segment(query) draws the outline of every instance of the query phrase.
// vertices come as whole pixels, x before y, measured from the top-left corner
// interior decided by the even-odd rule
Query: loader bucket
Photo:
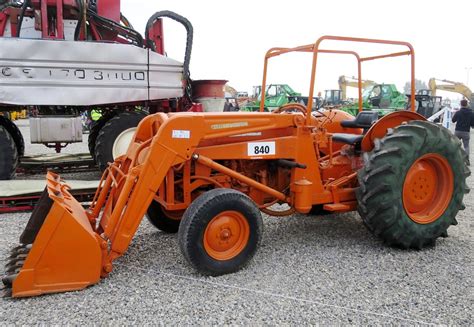
[[[12,250],[11,255],[7,261],[5,275],[1,278],[4,285],[4,295],[15,297],[27,297],[48,293],[78,290],[96,283],[100,280],[102,255],[100,237],[95,232],[82,205],[71,196],[66,185],[60,183],[59,176],[48,172],[47,181],[47,186],[24,231],[20,238],[20,245]]]

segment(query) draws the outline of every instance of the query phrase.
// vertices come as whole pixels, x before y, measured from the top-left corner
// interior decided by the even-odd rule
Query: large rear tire
[[[163,208],[159,202],[152,201],[147,211],[147,215],[146,216],[150,223],[158,229],[164,232],[169,233],[177,233],[179,229],[180,223],[183,213],[184,212],[178,211],[168,211]]]
[[[466,184],[466,177],[471,174],[467,166],[467,158],[457,138],[445,128],[425,121],[412,121],[389,131],[383,139],[376,141],[374,150],[364,154],[365,167],[358,171],[359,188],[357,194],[359,213],[367,227],[377,236],[381,238],[388,244],[405,248],[418,248],[434,243],[439,236],[447,237],[447,227],[458,224],[455,218],[459,210],[464,210],[463,197],[469,190]]]
[[[14,178],[17,166],[18,166],[18,150],[14,141],[12,137],[5,127],[1,126],[0,127],[0,180],[9,180]]]
[[[107,168],[109,162],[114,162],[113,151],[114,143],[118,136],[124,131],[131,128],[137,127],[139,123],[147,114],[140,112],[123,112],[107,121],[98,133],[95,144],[95,160],[100,170],[103,171]]]
[[[203,194],[193,201],[184,214],[179,228],[178,239],[181,251],[190,265],[202,274],[215,276],[235,272],[242,268],[254,255],[261,241],[263,225],[260,211],[253,201],[243,193],[230,189],[214,189]]]
[[[21,157],[24,155],[25,151],[25,142],[20,130],[16,124],[6,117],[0,116],[0,126],[3,126],[9,133],[15,143],[18,152],[18,156]]]

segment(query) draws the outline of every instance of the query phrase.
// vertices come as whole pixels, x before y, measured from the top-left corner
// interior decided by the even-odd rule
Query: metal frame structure
[[[357,59],[358,71],[358,85],[359,99],[358,101],[359,111],[362,111],[362,63],[368,61],[392,57],[409,55],[411,58],[411,94],[415,94],[415,55],[413,46],[409,42],[374,39],[349,37],[333,36],[322,36],[313,44],[305,45],[292,48],[286,48],[278,47],[269,49],[265,56],[262,85],[262,90],[266,90],[266,83],[269,59],[280,55],[292,52],[304,52],[313,53],[311,76],[307,107],[306,123],[310,124],[311,120],[310,115],[313,104],[314,88],[316,80],[316,72],[319,53],[343,54],[352,55]],[[350,50],[342,50],[320,49],[320,44],[324,41],[335,41],[380,44],[406,46],[410,51],[397,52],[366,57],[361,57],[357,52]],[[262,92],[262,98],[260,106],[260,112],[264,111],[265,92]],[[411,100],[411,110],[414,111],[415,105],[413,97]]]

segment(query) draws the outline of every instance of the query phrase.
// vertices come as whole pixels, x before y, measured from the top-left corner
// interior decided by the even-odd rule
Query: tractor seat
[[[369,111],[362,111],[357,114],[357,115],[354,120],[344,120],[340,122],[341,126],[347,128],[361,128],[365,130],[369,129],[378,119],[378,114],[377,112]]]
[[[344,120],[340,122],[341,126],[345,128],[361,128],[364,130],[364,134],[378,119],[378,113],[371,111],[362,111],[357,114],[354,120]],[[336,133],[332,135],[332,141],[352,145],[360,145],[364,135],[353,134],[347,133]]]
[[[332,140],[335,142],[343,143],[351,145],[355,145],[360,143],[365,135],[360,135],[345,133],[336,133],[332,135]]]

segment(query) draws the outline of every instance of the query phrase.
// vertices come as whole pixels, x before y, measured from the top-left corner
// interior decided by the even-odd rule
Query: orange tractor
[[[166,232],[177,232],[181,251],[191,266],[202,274],[217,275],[235,272],[243,267],[255,254],[262,237],[262,211],[274,215],[289,215],[293,213],[358,211],[370,230],[389,244],[406,248],[419,248],[432,243],[439,237],[447,236],[447,227],[456,224],[456,212],[463,209],[462,198],[468,191],[465,180],[470,173],[460,143],[448,130],[426,121],[424,117],[409,111],[394,112],[378,120],[374,113],[361,111],[355,119],[340,110],[311,112],[318,56],[324,53],[337,53],[355,55],[361,81],[361,63],[385,57],[412,56],[412,83],[414,87],[414,51],[410,44],[404,42],[325,36],[313,44],[292,48],[273,48],[266,53],[262,90],[266,85],[267,64],[270,58],[290,52],[308,52],[313,56],[309,102],[306,107],[299,104],[288,104],[271,113],[157,113],[142,120],[125,155],[116,159],[105,171],[90,208],[86,210],[71,195],[59,176],[51,172],[47,175],[47,186],[39,205],[35,208],[17,247],[12,252],[3,281],[7,295],[21,297],[82,289],[97,282],[112,272],[114,261],[125,253],[145,214],[154,227]],[[322,49],[320,43],[327,40],[357,43],[378,43],[408,47],[407,51],[361,58],[356,52]],[[275,211],[273,204],[288,204],[286,211]]]

